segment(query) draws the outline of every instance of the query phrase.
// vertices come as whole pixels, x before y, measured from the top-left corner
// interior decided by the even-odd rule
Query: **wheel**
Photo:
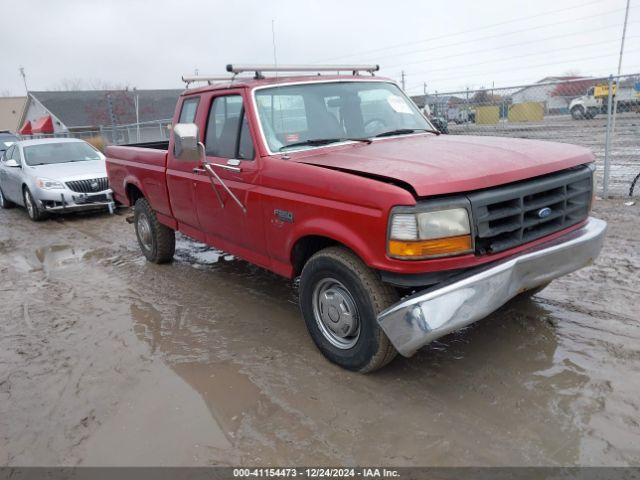
[[[13,208],[15,205],[14,203],[5,198],[1,188],[0,189],[0,208],[5,209]]]
[[[573,107],[570,112],[573,119],[576,120],[580,120],[584,118],[585,114],[585,108],[579,105],[574,107]]]
[[[398,300],[398,295],[395,289],[381,282],[374,271],[369,268],[353,253],[343,247],[329,247],[318,252],[311,257],[304,267],[300,278],[299,303],[308,330],[317,347],[328,360],[344,368],[364,373],[373,371],[382,367],[391,361],[397,352],[377,323],[376,316],[383,310]]]
[[[33,197],[31,193],[28,188],[25,188],[23,192],[24,203],[29,217],[31,220],[37,222],[42,220],[46,217],[46,213],[41,210],[37,201]]]
[[[134,209],[134,225],[137,239],[140,247],[147,260],[151,262],[160,264],[170,262],[173,258],[175,250],[175,232],[158,221],[155,213],[146,199],[141,198],[136,201]]]

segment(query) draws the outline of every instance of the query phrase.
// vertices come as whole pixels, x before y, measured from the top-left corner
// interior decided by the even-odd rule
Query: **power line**
[[[529,31],[542,29],[567,23],[574,23],[582,20],[604,16],[624,10],[625,9],[617,9],[603,14],[588,16],[536,27],[489,36],[472,39],[459,42],[431,47],[426,50],[422,49],[404,53],[399,53],[394,56],[400,56],[434,51],[439,49],[452,47],[462,45],[469,43],[477,43],[478,41],[497,38],[504,36],[523,33]],[[404,66],[409,65],[429,62],[441,58],[448,58],[454,56],[460,56],[464,54],[458,54],[454,55],[449,55],[445,57],[439,57],[435,58],[431,57],[429,59],[411,62],[406,62],[387,65],[387,68],[402,65]],[[590,32],[602,30],[610,28],[617,28],[619,24],[596,28],[587,30]],[[559,36],[547,38],[548,39],[559,38],[586,33],[582,31]],[[471,53],[481,51],[487,51],[499,49],[506,47],[506,45],[492,49],[486,49],[476,50]],[[524,44],[537,43],[540,39],[524,43]],[[509,46],[518,46],[523,44],[514,44]],[[386,58],[381,56],[381,59]]]
[[[561,12],[585,7],[589,5],[603,3],[599,0],[595,0],[589,2],[546,12],[535,15],[531,15],[493,24],[458,32],[429,38],[417,41],[406,42],[380,48],[361,51],[350,54],[327,58],[324,60],[334,60],[384,51],[390,50],[401,47],[410,45],[414,45],[444,38],[452,37],[478,31],[480,31],[495,27],[530,19],[536,18]]]
[[[477,77],[481,75],[501,73],[507,72],[511,72],[513,69],[506,69],[508,70],[503,70],[488,72],[469,73],[458,77],[445,77],[430,79],[431,82],[440,81],[451,80],[455,80],[463,78],[470,78]],[[610,53],[605,55],[601,55],[589,57],[577,58],[570,60],[575,62],[592,60],[602,58],[609,57],[613,56]],[[561,64],[566,64],[568,60],[562,60],[564,61],[559,61],[548,63],[533,65],[527,65],[527,68],[535,68],[547,66],[551,66]],[[628,53],[632,53],[640,51],[640,49],[632,50],[626,52]],[[418,86],[418,84],[409,87],[409,89],[414,88]]]
[[[496,59],[471,64],[465,63],[463,67],[477,66],[506,61],[539,55],[548,54],[552,52],[544,51],[546,52],[538,52],[527,54],[521,54],[516,56]],[[559,48],[555,48],[553,51],[554,55],[557,52],[570,50],[598,45],[603,45],[613,43],[618,43],[618,39],[606,42],[592,42],[594,43],[576,45],[571,47]],[[428,72],[429,73],[453,70],[460,67],[444,67],[436,69],[429,69]],[[409,72],[413,75],[416,75],[420,73],[424,73],[427,71],[422,71],[420,72]],[[640,38],[640,36],[634,36],[632,37],[628,37],[629,39]],[[519,44],[514,46],[519,46],[523,44]],[[558,37],[550,37],[554,39]],[[538,43],[537,41],[532,43]]]

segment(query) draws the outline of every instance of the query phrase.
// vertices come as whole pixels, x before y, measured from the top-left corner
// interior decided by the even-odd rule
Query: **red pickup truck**
[[[326,358],[345,368],[367,373],[383,366],[398,353],[408,357],[425,344],[483,318],[515,296],[542,288],[554,279],[589,264],[600,253],[607,223],[589,216],[594,194],[594,156],[587,149],[565,144],[493,137],[441,135],[393,81],[373,76],[375,68],[347,67],[351,75],[327,74],[263,77],[269,67],[227,67],[235,76],[224,79],[203,78],[209,85],[184,91],[177,103],[170,142],[132,146],[111,146],[106,149],[109,181],[118,202],[135,207],[133,221],[140,248],[150,262],[165,263],[173,258],[176,231],[299,282],[299,305],[312,339]],[[255,77],[243,78],[237,73],[255,69]]]

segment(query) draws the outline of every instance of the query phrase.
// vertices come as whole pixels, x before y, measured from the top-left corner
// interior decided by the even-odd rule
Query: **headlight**
[[[471,252],[473,248],[469,215],[467,208],[453,208],[424,212],[420,212],[419,208],[415,213],[398,212],[391,215],[388,244],[388,252],[391,257],[401,259],[419,259],[455,255]]]
[[[39,188],[44,189],[50,190],[57,189],[65,189],[65,185],[61,182],[44,178],[40,178],[36,180],[36,184]]]

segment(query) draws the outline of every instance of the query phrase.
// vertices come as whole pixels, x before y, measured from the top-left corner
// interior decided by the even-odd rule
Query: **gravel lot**
[[[429,346],[410,359],[398,358],[384,370],[367,376],[346,372],[326,362],[309,339],[288,282],[255,267],[181,238],[175,263],[163,266],[146,263],[140,254],[131,228],[121,215],[76,216],[33,224],[22,209],[0,210],[0,465],[280,465],[325,464],[410,466],[423,465],[640,465],[640,367],[638,309],[640,297],[640,205],[625,206],[621,200],[597,201],[594,214],[611,222],[604,252],[595,265],[556,281],[532,300],[513,302],[483,321]]]

